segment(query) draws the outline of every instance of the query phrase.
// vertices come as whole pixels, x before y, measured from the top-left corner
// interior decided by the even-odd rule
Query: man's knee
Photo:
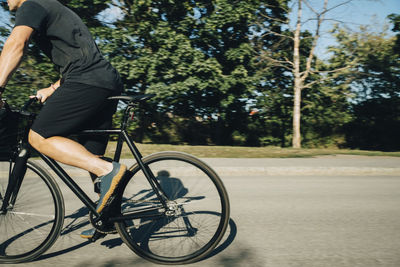
[[[29,142],[32,146],[33,147],[38,150],[40,149],[40,144],[46,139],[34,131],[32,130],[31,129],[28,136],[28,140]]]

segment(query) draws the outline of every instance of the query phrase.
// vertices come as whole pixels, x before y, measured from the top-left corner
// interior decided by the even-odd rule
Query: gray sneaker
[[[81,232],[80,236],[83,238],[87,239],[91,239],[94,235],[96,231],[93,227],[92,229],[84,230],[86,231]]]
[[[80,237],[83,237],[81,238],[92,240],[93,242],[97,240],[98,239],[102,238],[106,236],[106,234],[95,231],[97,230],[93,228],[91,229],[86,230],[82,232],[81,231]],[[96,238],[94,241],[93,238]]]
[[[118,185],[125,173],[127,168],[125,165],[117,163],[118,162],[112,162],[113,166],[113,170],[109,173],[106,175],[99,177],[100,183],[100,197],[96,210],[100,214],[108,204],[109,205],[112,199],[113,193],[115,192]]]

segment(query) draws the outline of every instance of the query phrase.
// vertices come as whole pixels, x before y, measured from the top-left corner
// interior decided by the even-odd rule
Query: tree
[[[332,10],[351,2],[351,0],[345,1],[331,7],[328,6],[328,0],[324,0],[321,10],[318,10],[312,6],[308,0],[295,0],[297,18],[296,16],[295,23],[295,28],[282,31],[277,31],[273,28],[263,28],[263,37],[268,37],[273,36],[280,39],[275,46],[269,47],[262,46],[260,53],[260,59],[271,68],[278,68],[286,70],[285,76],[292,80],[293,96],[292,129],[293,129],[292,144],[294,148],[301,148],[301,132],[300,127],[301,121],[302,93],[305,89],[309,89],[316,85],[319,85],[337,76],[342,72],[349,68],[353,62],[349,62],[348,65],[337,68],[324,64],[316,58],[315,50],[321,35],[321,28],[326,19],[326,14]],[[315,21],[316,25],[312,35],[310,30],[302,31],[302,28],[305,22],[310,20]],[[270,19],[274,19],[279,22],[290,24],[288,18],[275,18],[267,14],[263,17]],[[305,21],[303,13],[305,6],[314,16]],[[286,50],[288,46],[291,47],[291,51]]]
[[[346,61],[351,60],[356,63],[352,67],[351,72],[352,76],[350,80],[353,90],[356,95],[356,100],[359,102],[367,99],[385,97],[385,98],[398,97],[400,93],[400,86],[399,55],[396,49],[396,37],[392,37],[388,36],[387,28],[377,32],[372,32],[368,27],[362,26],[359,32],[352,33],[344,29],[337,28],[336,31],[337,46],[331,48],[333,55],[330,62],[335,65],[344,65]],[[342,76],[343,79],[350,77]]]
[[[150,141],[164,143],[214,144],[225,145],[286,145],[290,140],[291,119],[301,106],[302,139],[308,144],[315,144],[335,133],[337,128],[347,119],[343,93],[347,90],[345,83],[341,84],[338,74],[347,69],[345,64],[321,62],[315,55],[315,46],[319,38],[319,31],[312,33],[303,29],[304,19],[301,14],[300,30],[288,28],[289,0],[258,0],[242,1],[220,0],[123,0],[119,1],[79,0],[61,0],[84,19],[104,55],[121,74],[128,93],[156,93],[157,97],[151,101],[141,104],[138,119],[130,130],[137,141]],[[58,78],[58,72],[50,71],[52,64],[31,46],[32,51],[14,80],[10,94],[22,92],[22,83],[26,81],[24,96],[32,92],[33,82],[35,89],[48,84]],[[331,9],[326,4],[321,11],[316,12],[307,0],[295,1],[300,11],[306,7],[315,15],[318,29]],[[294,88],[300,88],[301,105],[291,108],[294,99],[299,102],[299,94],[294,94]]]
[[[165,142],[176,140],[174,136],[178,134],[180,141],[197,144],[202,143],[231,144],[235,142],[233,136],[235,132],[243,133],[247,131],[248,111],[246,107],[254,85],[254,69],[251,63],[252,53],[249,38],[249,21],[258,7],[258,1],[230,1],[226,0],[172,1],[163,0],[159,1],[121,1],[113,3],[114,7],[120,10],[121,16],[108,27],[96,32],[101,48],[121,73],[127,88],[132,88],[132,92],[157,93],[155,101],[151,106],[149,117],[139,123],[152,130],[146,131],[154,141]],[[145,134],[137,132],[141,139]],[[150,125],[157,125],[156,129]]]
[[[400,148],[400,142],[398,138],[400,126],[400,112],[399,108],[400,98],[400,67],[399,54],[397,49],[397,37],[389,36],[386,28],[378,32],[371,31],[368,27],[362,27],[360,32],[352,33],[343,29],[336,29],[336,36],[339,45],[333,48],[332,64],[339,65],[352,58],[357,59],[356,64],[351,70],[352,76],[346,75],[338,77],[338,82],[345,82],[349,83],[355,96],[352,107],[353,119],[347,127],[347,139],[348,147],[366,149],[397,150]]]
[[[256,84],[254,76],[255,70],[251,63],[252,55],[249,37],[250,33],[249,22],[259,6],[259,0],[245,1],[211,0],[186,1],[163,0],[159,1],[139,0],[106,1],[90,0],[62,0],[62,2],[74,10],[86,22],[104,54],[120,72],[129,93],[147,93],[154,92],[158,95],[153,102],[149,102],[138,123],[141,127],[135,133],[139,140],[148,137],[159,142],[178,142],[232,144],[236,133],[241,136],[248,132],[248,101],[252,96],[252,89]],[[51,64],[38,50],[28,54],[29,60],[22,64],[19,73],[10,84],[8,92],[14,95],[21,90],[24,78],[29,80],[25,83],[27,88],[39,88],[46,85],[59,75],[56,71],[49,72]],[[98,16],[111,10],[118,11],[119,15],[109,20]],[[33,93],[31,89],[23,94]]]
[[[394,52],[398,54],[400,54],[400,15],[398,14],[390,14],[388,17],[391,21],[393,23],[393,27],[392,31],[394,32],[398,32],[396,39],[396,44]]]

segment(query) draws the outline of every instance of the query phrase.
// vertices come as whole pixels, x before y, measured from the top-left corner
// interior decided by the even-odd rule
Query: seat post
[[[131,110],[134,108],[132,105],[127,105],[129,106],[125,109],[123,117],[121,123],[121,130],[125,131],[128,124],[128,122],[130,115]]]

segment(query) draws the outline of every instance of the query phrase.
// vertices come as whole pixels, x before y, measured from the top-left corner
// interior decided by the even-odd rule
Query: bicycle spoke
[[[8,213],[12,214],[21,215],[29,216],[38,217],[43,217],[53,219],[56,217],[53,215],[45,215],[33,213],[21,212],[12,211],[8,211]]]
[[[61,231],[64,214],[62,208],[63,207],[61,193],[57,187],[53,187],[55,184],[50,176],[34,163],[28,162],[28,167],[17,195],[15,205],[0,215],[0,263],[17,263],[31,260],[39,256],[53,244]],[[8,176],[0,178],[0,187],[3,195],[7,187],[8,181]],[[4,166],[0,164],[0,169]]]

